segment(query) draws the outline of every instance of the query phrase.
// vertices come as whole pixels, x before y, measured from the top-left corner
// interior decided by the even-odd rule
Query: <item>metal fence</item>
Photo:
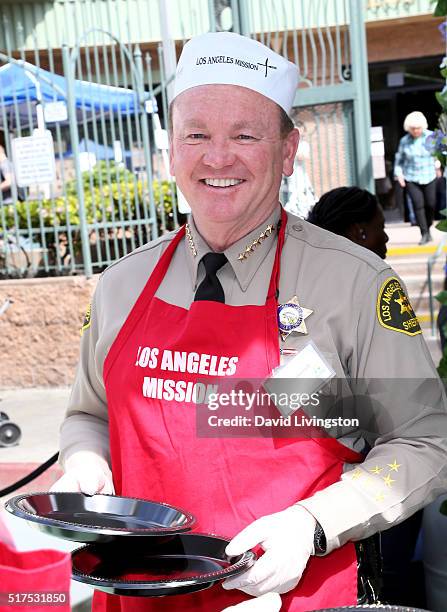
[[[26,276],[99,272],[112,262],[158,235],[179,225],[175,186],[169,172],[163,109],[167,108],[165,76],[163,70],[159,9],[157,0],[58,0],[51,2],[2,3],[0,39],[4,48],[0,56],[0,142],[4,147],[8,161],[0,162],[5,174],[10,178],[12,161],[17,182],[0,194],[0,278]],[[202,16],[196,24],[193,10],[186,20],[175,26],[188,37],[209,26]],[[49,169],[48,150],[54,149],[54,167]]]
[[[293,114],[310,146],[305,166],[317,196],[328,189],[347,183],[372,187],[369,153],[369,103],[363,13],[359,0],[159,0],[58,0],[34,2],[1,1],[0,37],[0,134],[9,160],[13,160],[17,174],[21,154],[35,170],[21,181],[25,189],[13,185],[9,197],[0,197],[0,277],[84,273],[90,275],[154,237],[177,226],[182,217],[178,213],[175,184],[169,174],[166,149],[167,86],[172,77],[172,45],[166,44],[166,37],[177,41],[177,54],[183,41],[196,34],[211,30],[233,30],[255,37],[296,63],[301,73]],[[54,177],[51,181],[44,148],[54,146]]]
[[[98,270],[177,222],[172,209],[173,190],[163,164],[163,153],[150,144],[149,123],[157,124],[156,101],[152,90],[143,88],[145,74],[149,69],[149,58],[144,62],[139,48],[135,47],[131,56],[129,49],[115,40],[105,42],[106,33],[91,30],[88,36],[97,38],[93,46],[62,47],[64,77],[2,55],[0,99],[1,124],[4,129],[6,155],[13,162],[18,185],[12,184],[5,197],[0,196],[0,230],[2,234],[3,273],[7,275],[40,272],[47,274]],[[98,85],[100,70],[105,83]],[[157,223],[155,206],[159,206],[159,219]],[[50,167],[54,148],[54,168]],[[166,222],[171,213],[173,223]],[[104,39],[98,45],[98,34]]]

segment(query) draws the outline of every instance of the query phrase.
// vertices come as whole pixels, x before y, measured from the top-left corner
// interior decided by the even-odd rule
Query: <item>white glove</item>
[[[98,493],[107,494],[114,494],[113,478],[107,461],[102,457],[93,452],[87,451],[79,451],[70,456],[66,461],[64,466],[65,472],[63,476],[50,487],[50,492],[81,492],[89,495],[93,495]]]
[[[270,592],[285,593],[293,589],[298,584],[310,556],[313,552],[314,532],[317,520],[303,507],[298,505],[293,505],[285,510],[274,514],[262,517],[251,524],[240,532],[226,547],[226,554],[230,556],[239,555],[259,544],[266,551],[255,563],[252,567],[242,574],[228,579],[222,584],[223,588],[228,589],[236,588],[252,596],[259,596]]]
[[[222,612],[234,612],[232,611],[241,612],[279,612],[282,604],[280,595],[276,593],[268,593],[261,596],[241,603],[236,605],[225,608]]]

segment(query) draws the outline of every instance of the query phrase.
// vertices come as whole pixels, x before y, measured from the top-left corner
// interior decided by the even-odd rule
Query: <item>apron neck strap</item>
[[[177,233],[171,241],[159,260],[157,264],[149,278],[144,291],[150,295],[151,297],[154,296],[166,273],[174,253],[179,243],[185,235],[186,226],[184,225],[179,228]]]
[[[281,206],[281,217],[279,223],[277,244],[275,258],[267,296],[267,300],[273,299],[276,301],[279,295],[280,269],[281,265],[281,256],[285,238],[285,233],[287,222],[287,215],[284,209]]]

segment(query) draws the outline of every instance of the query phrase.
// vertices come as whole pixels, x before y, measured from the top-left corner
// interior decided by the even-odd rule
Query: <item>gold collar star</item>
[[[265,239],[271,235],[276,228],[274,224],[269,224],[260,234],[259,236],[248,245],[246,247],[244,251],[239,254],[238,259],[241,262],[247,259],[254,251]]]
[[[304,320],[314,312],[314,311],[300,305],[296,295],[285,303],[278,306],[277,313],[279,330],[282,338],[284,340],[293,332],[307,334],[307,328]]]
[[[188,243],[189,248],[194,258],[197,256],[197,251],[196,247],[191,231],[189,224],[187,223],[185,227],[185,232]]]

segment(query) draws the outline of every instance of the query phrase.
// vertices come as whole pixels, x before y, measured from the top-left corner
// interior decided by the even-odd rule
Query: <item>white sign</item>
[[[386,177],[386,172],[385,161],[384,157],[380,156],[372,156],[373,178],[376,179],[382,179]]]
[[[384,157],[385,155],[384,141],[379,141],[377,142],[372,142],[371,145],[371,152],[372,156],[377,156]]]
[[[383,130],[382,126],[373,126],[370,130],[372,163],[373,173],[373,179],[382,179],[386,177],[385,154],[385,149],[383,139]]]
[[[383,130],[382,126],[374,126],[370,128],[370,136],[371,142],[383,141]]]
[[[123,153],[121,143],[118,139],[113,142],[114,156],[114,161],[117,163],[121,163],[123,160]]]
[[[155,143],[157,148],[161,150],[169,150],[169,139],[167,130],[159,128],[154,130]]]
[[[47,102],[44,107],[44,115],[46,123],[52,123],[56,122],[65,121],[68,119],[68,113],[67,106],[64,101],[57,101],[53,102]]]
[[[402,72],[389,72],[387,75],[387,86],[390,87],[400,87],[404,85],[404,73]]]
[[[17,185],[20,187],[27,187],[36,184],[45,184],[52,183],[55,179],[55,160],[53,140],[51,133],[47,131],[27,137],[15,138],[12,141],[12,153],[14,169]]]
[[[95,154],[90,152],[80,152],[78,157],[79,161],[80,171],[83,172],[91,171],[93,169],[97,162]]]
[[[158,111],[157,107],[156,100],[154,99],[155,100],[150,99],[152,100],[146,100],[144,104],[144,107],[147,114],[150,114]]]

